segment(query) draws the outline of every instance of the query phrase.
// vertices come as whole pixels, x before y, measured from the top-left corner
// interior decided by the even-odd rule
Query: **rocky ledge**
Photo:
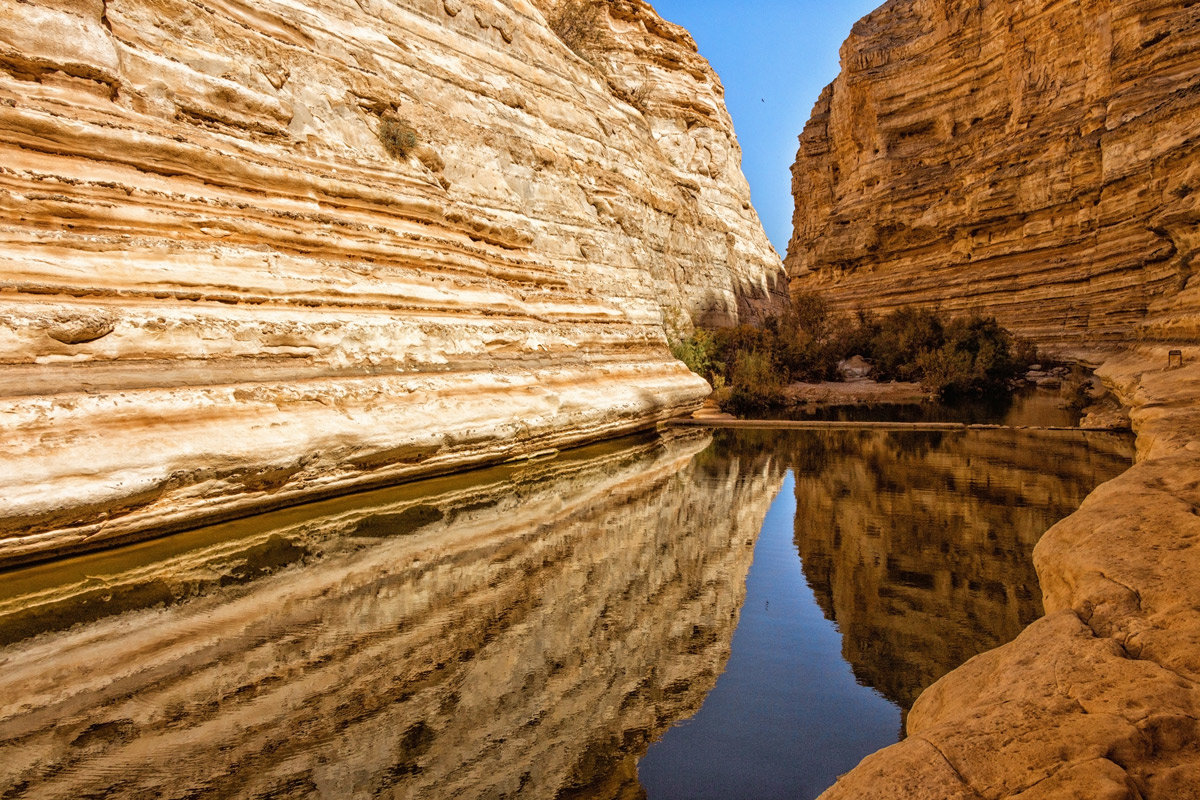
[[[685,31],[659,19],[645,2],[474,0],[195,2],[188,0],[31,0],[0,9],[0,565],[48,557],[359,487],[520,456],[635,429],[699,404],[708,387],[669,355],[663,327],[750,319],[782,298],[782,268],[753,211],[721,85]],[[577,36],[579,18],[589,19],[591,36]]]

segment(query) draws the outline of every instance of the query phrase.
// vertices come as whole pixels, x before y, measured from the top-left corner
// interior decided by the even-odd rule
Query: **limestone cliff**
[[[494,460],[638,428],[698,402],[707,389],[667,353],[663,327],[736,320],[774,306],[783,287],[781,266],[753,211],[719,82],[684,31],[661,21],[643,1],[576,3],[596,31],[586,60],[563,40],[563,8],[524,0],[389,0],[195,3],[184,0],[0,0],[0,497],[0,564],[89,547],[360,486]]]
[[[793,173],[795,228],[786,261],[793,288],[826,292],[840,308],[881,310],[910,303],[938,304],[950,311],[981,308],[1027,335],[1072,351],[1096,350],[1131,337],[1196,338],[1200,284],[1192,279],[1192,262],[1200,237],[1200,5],[1182,0],[1047,2],[1043,0],[891,0],[856,25],[841,51],[842,73],[821,96],[803,133]]]
[[[1196,342],[1198,285],[1191,271],[1200,217],[1200,4],[1184,0],[1056,3],[984,0],[892,0],[858,24],[842,50],[843,72],[817,103],[794,170],[798,226],[787,257],[793,287],[822,290],[844,309],[930,302],[952,309],[980,308],[1037,339],[1077,353],[1108,352],[1100,373],[1132,408],[1139,463],[1102,487],[1041,539],[1034,554],[1047,616],[1029,626],[1015,641],[979,656],[944,677],[919,697],[908,720],[909,738],[869,758],[825,794],[826,800],[1111,798],[1115,800],[1193,800],[1200,795],[1200,626],[1194,597],[1200,566],[1197,478],[1200,473],[1200,367],[1185,346],[1185,368],[1167,371],[1167,342]]]
[[[695,459],[708,435],[600,445],[543,463],[502,467],[280,511],[127,549],[10,573],[0,592],[0,793],[7,797],[70,798],[85,797],[300,796],[421,798],[616,797],[636,781],[635,760],[672,721],[697,710],[727,661],[758,529],[783,480],[782,464],[749,468],[731,460]]]

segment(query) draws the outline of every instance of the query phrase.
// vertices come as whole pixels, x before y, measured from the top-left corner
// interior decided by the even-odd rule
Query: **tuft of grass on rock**
[[[396,116],[388,116],[381,119],[377,134],[387,153],[397,159],[407,159],[419,144],[419,137],[414,127],[404,119]]]

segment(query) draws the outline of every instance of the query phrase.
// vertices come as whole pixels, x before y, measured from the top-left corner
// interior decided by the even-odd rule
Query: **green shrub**
[[[944,326],[938,314],[927,308],[902,308],[887,315],[877,321],[871,321],[865,352],[858,353],[873,362],[873,376],[881,380],[915,381],[920,379],[921,373],[919,358],[924,353],[938,350],[944,343]]]
[[[799,292],[793,296],[790,309],[784,316],[785,326],[806,333],[812,340],[820,340],[825,338],[829,331],[829,325],[831,318],[828,302],[818,294],[813,292]]]
[[[377,134],[387,153],[396,159],[406,159],[413,150],[417,147],[419,140],[416,130],[404,119],[392,115],[381,119]]]
[[[925,351],[917,359],[922,385],[944,399],[974,395],[978,396],[1004,389],[1009,381],[1028,368],[1032,351],[1026,348],[1015,350],[1013,336],[993,318],[973,315],[954,319],[945,326],[944,343],[938,349]]]
[[[837,366],[840,361],[859,354],[872,362],[875,379],[915,381],[944,398],[997,392],[1038,358],[1032,343],[1016,339],[993,319],[973,314],[947,321],[933,309],[904,308],[882,316],[861,312],[853,316],[833,314],[822,297],[809,293],[797,295],[787,313],[765,319],[760,327],[748,325],[706,331],[700,330],[671,346],[677,357],[715,386],[727,387],[715,396],[722,408],[742,414],[761,411],[785,402],[785,387],[795,381],[812,382],[838,379]]]
[[[784,386],[769,354],[758,350],[751,350],[738,354],[729,380],[730,390],[726,395],[721,407],[724,410],[742,414],[767,410],[784,404]]]
[[[717,377],[723,377],[725,365],[716,359],[717,345],[712,333],[702,329],[697,329],[689,336],[680,340],[672,341],[670,345],[673,354],[692,371],[707,380],[715,386]]]

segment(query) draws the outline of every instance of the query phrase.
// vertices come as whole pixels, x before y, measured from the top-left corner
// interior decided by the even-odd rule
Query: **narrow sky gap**
[[[726,99],[744,155],[743,168],[752,190],[753,201],[768,235],[779,254],[784,255],[792,230],[791,168],[798,146],[798,138],[822,89],[836,77],[839,69],[839,49],[855,21],[880,5],[880,0],[757,0],[752,3],[732,3],[727,0],[649,0],[661,17],[686,27],[721,78],[726,90]]]

